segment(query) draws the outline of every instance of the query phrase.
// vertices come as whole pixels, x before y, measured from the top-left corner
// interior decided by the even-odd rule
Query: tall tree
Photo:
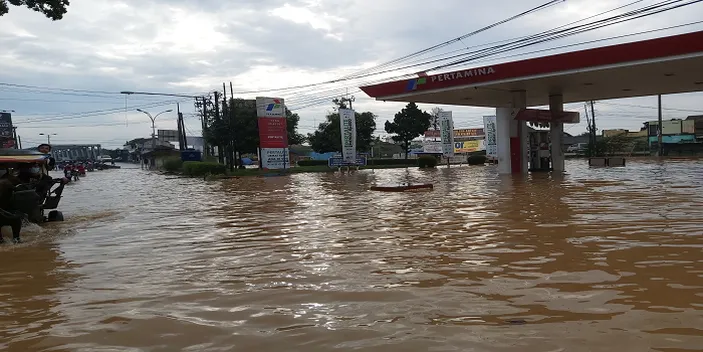
[[[346,108],[346,102],[336,99],[332,101],[335,103],[335,112],[330,112],[326,117],[326,121],[320,124],[315,132],[308,134],[308,140],[313,150],[318,153],[335,152],[340,152],[342,148],[341,140],[339,108]],[[355,112],[357,149],[362,152],[366,152],[370,150],[370,146],[373,140],[373,134],[376,128],[375,117],[377,116],[370,112],[365,112],[361,113]]]
[[[436,131],[437,130],[439,129],[439,115],[444,111],[442,108],[436,107],[432,109],[430,113],[432,117],[431,120],[431,125],[432,129]]]
[[[391,137],[395,142],[400,143],[405,153],[405,157],[407,160],[412,140],[420,136],[430,127],[431,123],[432,115],[419,109],[415,103],[411,102],[399,112],[395,114],[393,122],[385,121],[385,131],[390,134],[395,134]]]
[[[9,5],[26,7],[33,11],[40,12],[48,18],[55,21],[57,20],[61,20],[67,12],[67,7],[70,5],[69,0],[0,0],[0,16],[6,15],[9,11]]]

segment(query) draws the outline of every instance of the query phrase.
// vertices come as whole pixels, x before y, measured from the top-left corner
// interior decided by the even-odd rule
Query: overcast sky
[[[153,113],[176,108],[174,98],[119,95],[124,90],[176,93],[200,94],[222,87],[222,82],[233,82],[235,95],[246,98],[263,95],[284,97],[289,107],[301,116],[300,132],[310,133],[331,108],[331,98],[347,92],[356,96],[355,109],[377,113],[379,130],[404,104],[372,101],[357,89],[359,85],[403,73],[398,72],[310,88],[256,93],[261,90],[295,86],[339,78],[445,41],[506,18],[546,2],[542,0],[503,0],[481,1],[453,0],[247,0],[225,1],[201,0],[73,0],[64,20],[54,22],[24,8],[13,7],[0,20],[0,109],[15,110],[13,117],[24,146],[45,140],[39,133],[55,133],[51,143],[99,143],[108,147],[119,147],[128,139],[150,136],[150,120],[134,110],[140,107]],[[568,0],[545,10],[491,29],[450,46],[404,63],[409,64],[425,61],[430,57],[478,45],[540,32],[629,3],[634,0]],[[474,65],[517,60],[519,53],[699,21],[703,3],[539,45],[521,51],[501,55]],[[598,127],[639,129],[644,121],[656,118],[656,96],[633,99],[597,102]],[[703,94],[664,96],[664,119],[703,113]],[[453,111],[456,127],[482,127],[482,116],[495,113],[492,109],[463,107],[443,107]],[[597,46],[701,30],[702,23],[679,28],[593,44]],[[201,135],[200,122],[194,114],[193,100],[179,99],[189,134]],[[175,113],[160,115],[156,128],[175,129]],[[565,127],[567,131],[575,134],[586,131],[584,123]],[[641,1],[622,11],[635,9],[658,1]],[[580,46],[538,54],[542,55],[590,47]],[[584,104],[570,104],[566,108],[581,111]],[[432,105],[420,105],[424,109],[431,110]]]

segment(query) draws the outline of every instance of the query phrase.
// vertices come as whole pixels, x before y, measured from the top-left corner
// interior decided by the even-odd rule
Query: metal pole
[[[165,110],[153,116],[148,112],[144,110],[140,109],[136,109],[136,110],[145,114],[149,117],[152,123],[152,154],[155,154],[156,148],[156,140],[155,125],[155,121],[158,116],[165,113],[172,112],[172,109]],[[151,163],[150,164],[150,168],[153,166],[153,162]]]
[[[663,142],[662,127],[663,123],[662,118],[663,120],[662,113],[662,98],[661,94],[659,95],[658,96],[658,126],[657,130],[658,138],[658,156],[662,156],[663,154]]]

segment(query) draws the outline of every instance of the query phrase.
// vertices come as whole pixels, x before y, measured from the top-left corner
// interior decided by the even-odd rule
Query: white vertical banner
[[[356,137],[356,128],[355,111],[351,109],[339,109],[340,121],[340,130],[342,150],[342,158],[345,163],[356,163],[357,158]]]
[[[486,157],[495,161],[498,157],[497,134],[496,125],[496,116],[483,116],[484,124]]]
[[[452,111],[443,111],[439,113],[439,117],[440,133],[442,148],[442,154],[446,157],[450,157],[454,155],[454,139],[453,132],[454,128],[452,115]]]

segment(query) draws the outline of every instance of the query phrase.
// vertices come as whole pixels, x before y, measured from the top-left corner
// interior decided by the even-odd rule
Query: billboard
[[[484,130],[484,128],[469,128],[465,129],[458,129],[454,130],[454,137],[457,138],[476,137],[483,136],[485,135]]]
[[[0,138],[13,138],[13,128],[12,122],[11,113],[6,113],[2,112],[4,113],[0,113]]]
[[[695,134],[695,120],[683,120],[681,123],[681,133],[684,134]]]
[[[161,129],[157,130],[157,137],[159,141],[172,142],[178,142],[179,140],[178,131],[176,130],[164,130]]]
[[[342,157],[345,163],[355,163],[357,158],[356,147],[356,122],[354,109],[339,109],[340,121],[340,128],[342,151]]]
[[[425,141],[423,144],[423,152],[425,153],[442,154],[442,146],[441,142],[429,141]]]
[[[453,120],[451,111],[443,111],[439,113],[440,135],[442,147],[442,153],[445,157],[449,157],[453,156],[454,152]]]
[[[260,144],[261,165],[265,169],[284,169],[288,167],[289,161],[289,154],[287,134],[287,127],[285,111],[284,99],[280,98],[264,97],[256,97],[256,106],[258,121]]]
[[[15,145],[13,133],[13,127],[12,122],[11,113],[1,112],[0,115],[0,144],[2,148],[13,148]]]
[[[484,140],[474,140],[470,141],[462,141],[454,143],[454,153],[468,153],[480,151],[485,150],[485,144]]]
[[[457,129],[453,130],[454,138],[480,137],[485,135],[484,128],[467,128],[465,129]],[[424,132],[424,138],[441,138],[441,130],[428,130]]]
[[[671,120],[667,121],[662,121],[662,135],[677,135],[681,134],[681,120]]]
[[[439,138],[440,136],[440,131],[438,130],[428,130],[424,132],[424,137],[427,138]]]
[[[485,141],[484,143],[487,157],[494,160],[498,158],[497,138],[496,121],[496,116],[483,116],[484,121]]]

